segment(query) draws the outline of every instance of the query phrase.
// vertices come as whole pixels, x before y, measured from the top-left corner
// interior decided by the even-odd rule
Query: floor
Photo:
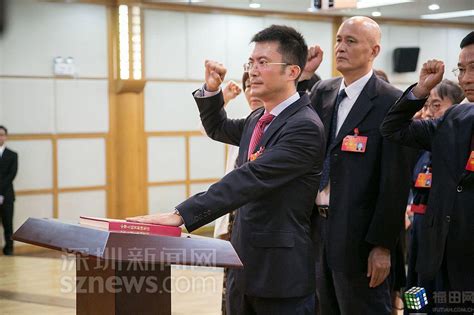
[[[0,256],[0,311],[1,315],[12,314],[40,314],[57,315],[75,314],[75,294],[71,287],[75,280],[75,264],[74,260],[65,256],[51,252],[45,254],[4,256]],[[193,267],[193,269],[177,266],[172,268],[172,315],[179,315],[195,314],[209,315],[220,314],[220,306],[222,287],[223,272],[222,268],[205,268]]]
[[[19,315],[24,314],[35,314],[62,315],[75,314],[75,293],[72,285],[75,281],[75,260],[61,253],[52,251],[47,251],[36,253],[24,254],[12,256],[0,256],[0,314],[4,315],[9,314]],[[222,268],[209,268],[172,266],[172,315],[220,315],[223,273]],[[403,311],[397,311],[396,315],[402,315]]]

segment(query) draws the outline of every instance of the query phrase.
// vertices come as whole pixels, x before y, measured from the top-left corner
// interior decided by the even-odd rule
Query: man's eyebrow
[[[474,61],[472,61],[468,63],[467,62],[466,66],[473,65],[474,63]],[[457,66],[458,64],[458,67],[464,65],[462,63],[458,62]]]

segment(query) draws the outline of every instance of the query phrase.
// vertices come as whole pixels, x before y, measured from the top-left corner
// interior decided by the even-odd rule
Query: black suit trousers
[[[226,314],[229,315],[315,315],[315,295],[312,293],[304,297],[284,298],[265,298],[246,295],[241,293],[235,285],[235,280],[233,270],[231,268],[227,275],[226,308]]]
[[[351,315],[355,314],[372,315],[391,315],[391,299],[389,282],[388,278],[381,284],[374,288],[369,288],[370,277],[369,279],[365,273],[355,272],[336,271],[329,266],[327,256],[327,247],[332,245],[320,241],[319,252],[316,261],[316,288],[319,305],[319,313],[323,315]],[[317,226],[321,229],[321,233],[325,234],[327,228],[326,219],[319,216]]]
[[[13,245],[13,242],[11,238],[13,233],[13,221],[14,203],[12,202],[7,202],[1,205],[0,206],[0,212],[4,231],[5,243],[5,247],[10,247],[10,249]]]

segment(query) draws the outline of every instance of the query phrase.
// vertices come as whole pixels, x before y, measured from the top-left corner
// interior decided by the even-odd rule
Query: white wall
[[[8,1],[8,24],[0,40],[0,124],[7,126],[11,134],[32,135],[20,140],[11,141],[7,144],[19,153],[19,169],[17,178],[14,183],[17,191],[45,189],[53,189],[53,147],[51,139],[34,139],[36,134],[91,133],[107,133],[109,129],[108,89],[107,15],[105,6],[73,3],[55,3],[33,0]],[[103,138],[58,139],[58,187],[81,187],[106,185],[105,162],[106,145]],[[58,213],[61,218],[75,218],[82,212],[105,215],[105,191],[63,193],[59,195]],[[14,224],[16,229],[28,217],[53,217],[52,194],[38,195],[20,195],[17,199]],[[53,60],[55,56],[73,57],[78,72],[74,79],[60,79],[53,76]]]
[[[452,74],[451,70],[457,65],[458,57],[460,51],[459,44],[463,37],[467,35],[470,30],[457,28],[429,27],[401,26],[399,25],[381,24],[382,38],[381,44],[382,48],[381,52],[375,62],[374,68],[384,70],[393,84],[403,89],[417,81],[419,72],[424,62],[433,58],[445,61],[445,78],[457,82],[457,78]],[[399,47],[420,47],[420,53],[416,72],[402,73],[397,73],[393,72],[393,62],[392,60],[393,50]]]
[[[8,12],[8,24],[5,32],[0,40],[2,49],[0,64],[0,75],[23,75],[27,76],[36,75],[41,76],[52,75],[52,59],[57,56],[74,57],[81,77],[107,77],[107,40],[106,11],[104,6],[94,5],[50,3],[36,0],[17,0],[9,1]]]
[[[243,64],[247,61],[251,48],[249,43],[253,35],[264,28],[272,24],[283,24],[293,26],[304,35],[309,45],[319,44],[328,53],[332,48],[332,24],[328,22],[301,21],[288,19],[279,19],[263,17],[251,17],[221,14],[205,14],[163,11],[147,9],[144,13],[145,23],[145,68],[147,79],[203,80],[204,60],[210,59],[222,62],[228,69],[227,79],[240,80],[243,72]],[[327,53],[325,62],[318,71],[322,77],[326,78],[330,76],[331,72],[332,55]]]

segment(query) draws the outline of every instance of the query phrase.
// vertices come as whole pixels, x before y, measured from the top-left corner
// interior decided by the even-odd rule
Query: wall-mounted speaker
[[[394,72],[402,73],[407,72],[412,72],[416,71],[418,58],[420,49],[419,47],[407,47],[405,48],[398,48],[394,49],[393,54],[393,66]]]

